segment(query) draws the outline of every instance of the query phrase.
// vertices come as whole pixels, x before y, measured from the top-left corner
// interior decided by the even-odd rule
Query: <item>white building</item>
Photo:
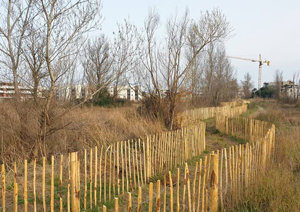
[[[78,85],[64,85],[66,86],[62,86],[58,88],[57,89],[57,99],[64,100],[64,101],[69,100],[76,100],[83,99],[87,98],[88,92],[88,90],[86,86]]]
[[[281,81],[280,84],[280,89],[281,95],[287,96],[287,97],[295,99],[299,99],[300,97],[300,90],[299,85],[295,84],[293,81],[289,80],[287,81]],[[266,83],[265,81],[264,86],[265,87],[271,87],[276,88],[276,82],[274,82]]]
[[[7,99],[12,98],[12,97],[15,93],[15,89],[13,83],[7,82],[0,82],[0,98],[3,99]],[[32,88],[25,86],[20,84],[19,86],[18,84],[19,93],[20,91],[21,98],[32,98],[33,96]]]
[[[132,101],[138,101],[142,99],[142,93],[141,86],[132,86],[134,87],[128,86],[119,86],[118,85],[117,90],[118,95],[117,93],[118,98],[122,99],[126,99]],[[113,96],[115,91],[115,86],[110,86],[107,88],[110,95]]]

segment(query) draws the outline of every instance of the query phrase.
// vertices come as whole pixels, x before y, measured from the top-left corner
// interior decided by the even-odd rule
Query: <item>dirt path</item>
[[[262,107],[258,105],[257,104],[258,110],[248,116],[248,117],[253,119],[257,117],[257,116],[261,114],[265,114],[266,112],[265,108]]]
[[[213,119],[209,119],[205,121],[206,123],[206,151],[210,151],[209,152],[216,150],[219,150],[223,148],[226,148],[230,146],[236,145],[236,142],[232,140],[232,139],[230,136],[222,134],[218,131],[215,128],[215,120]]]

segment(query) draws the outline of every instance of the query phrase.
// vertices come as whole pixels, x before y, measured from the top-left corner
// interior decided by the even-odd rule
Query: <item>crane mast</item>
[[[259,54],[259,58],[258,60],[245,58],[232,56],[226,56],[229,58],[243,60],[254,62],[258,62],[259,64],[258,82],[258,91],[261,87],[261,79],[262,67],[263,63],[266,63],[269,67],[270,65],[270,61],[265,60],[264,62],[262,59],[261,54]]]

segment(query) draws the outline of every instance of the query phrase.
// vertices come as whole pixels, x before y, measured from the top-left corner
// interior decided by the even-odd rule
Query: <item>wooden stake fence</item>
[[[0,207],[3,211],[18,210],[18,198],[24,199],[24,211],[47,211],[47,206],[51,211],[62,210],[65,204],[68,211],[78,211],[82,208],[93,208],[118,194],[133,191],[137,186],[139,191],[138,205],[132,207],[132,197],[130,192],[128,196],[128,212],[134,208],[146,210],[146,207],[142,208],[142,191],[141,187],[148,183],[151,176],[161,173],[165,173],[175,167],[180,166],[193,157],[201,154],[205,149],[205,123],[200,122],[195,126],[190,125],[184,128],[174,131],[148,136],[144,139],[115,143],[111,145],[84,151],[83,159],[84,163],[80,164],[80,153],[71,153],[65,162],[63,156],[56,160],[53,155],[48,163],[44,157],[42,161],[24,162],[24,171],[20,171],[18,176],[16,165],[13,172],[9,171],[5,165],[1,165],[1,189],[2,203]],[[225,209],[238,203],[240,197],[248,194],[243,192],[253,183],[255,178],[264,171],[266,165],[270,159],[275,146],[275,126],[268,123],[244,118],[231,117],[244,111],[246,106],[242,105],[237,109],[227,107],[221,108],[207,109],[204,115],[194,115],[194,117],[205,117],[218,115],[217,111],[225,111],[226,115],[222,114],[223,122],[220,118],[216,118],[226,131],[232,135],[252,141],[250,143],[223,150],[219,153],[210,155],[199,162],[195,171],[190,172],[186,164],[181,177],[179,168],[175,179],[170,171],[168,177],[169,184],[164,180],[163,189],[160,188],[160,180],[156,184],[156,193],[153,192],[153,186],[149,193],[148,210],[179,211],[185,210],[194,211],[214,210],[220,206]],[[41,197],[42,205],[38,201],[28,202],[28,196]],[[11,184],[11,179],[15,182],[12,190],[6,186]],[[36,184],[42,184],[41,189],[36,189]],[[32,180],[33,184],[25,182],[27,178]],[[216,205],[212,205],[217,195],[218,199]],[[118,205],[113,210],[117,211],[122,208]],[[28,171],[29,167],[33,168],[34,172]],[[81,174],[85,175],[81,182],[80,178]],[[172,198],[167,202],[167,195]],[[218,166],[213,162],[218,160]],[[163,194],[163,202],[160,194]],[[25,179],[24,183],[19,180]],[[156,200],[154,205],[152,199]],[[119,203],[117,198],[115,203]]]
[[[164,189],[160,191],[160,181],[149,185],[149,192],[142,194],[142,189],[139,188],[138,197],[130,197],[130,206],[131,210],[141,211],[142,207],[146,211],[142,204],[148,204],[148,211],[160,211],[160,207],[165,211],[218,211],[221,207],[224,210],[233,210],[240,200],[247,195],[247,187],[255,183],[263,173],[269,158],[273,151],[268,147],[273,141],[272,137],[275,129],[273,124],[266,135],[259,141],[254,144],[247,143],[243,145],[236,145],[228,149],[224,148],[211,154],[198,162],[194,171],[190,171],[189,167],[186,162],[184,166],[184,175],[180,175],[180,170],[177,168],[176,181],[174,181],[173,173],[169,172],[164,178]],[[155,207],[152,207],[152,203],[153,198],[157,198]],[[131,206],[131,201],[138,202],[137,206]],[[153,186],[157,186],[157,192],[153,194]],[[142,202],[141,197],[148,196],[146,201]],[[164,201],[159,200],[162,193],[164,197]],[[176,196],[173,190],[175,185],[176,189]]]

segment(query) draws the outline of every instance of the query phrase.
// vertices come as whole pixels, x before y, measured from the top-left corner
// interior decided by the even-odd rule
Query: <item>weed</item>
[[[233,136],[230,136],[230,139],[233,141],[238,143],[239,144],[246,144],[248,141],[235,135],[231,135]]]

